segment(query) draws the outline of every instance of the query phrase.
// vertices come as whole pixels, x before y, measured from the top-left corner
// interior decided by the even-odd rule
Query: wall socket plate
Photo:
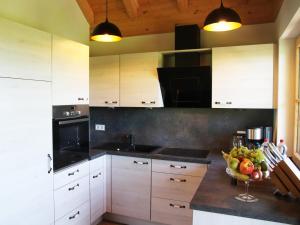
[[[105,131],[105,125],[103,124],[95,124],[95,130],[98,131]]]

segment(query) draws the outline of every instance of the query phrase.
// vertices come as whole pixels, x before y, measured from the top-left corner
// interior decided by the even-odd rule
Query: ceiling
[[[209,12],[220,6],[220,0],[108,0],[108,16],[109,20],[117,25],[124,36],[131,36],[172,32],[174,32],[174,25],[197,24],[202,27],[205,19]],[[244,25],[267,23],[274,22],[282,4],[283,0],[223,0],[224,6],[232,8],[238,12]],[[99,23],[104,21],[105,17],[105,0],[77,0],[78,3],[92,29]]]

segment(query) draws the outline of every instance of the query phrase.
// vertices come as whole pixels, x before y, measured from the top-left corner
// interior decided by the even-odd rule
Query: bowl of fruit
[[[245,183],[245,193],[239,195],[235,197],[238,200],[246,202],[255,202],[259,200],[248,193],[249,186],[250,182],[258,181],[262,181],[264,179],[268,179],[270,174],[268,170],[268,167],[265,161],[264,155],[261,149],[249,149],[243,146],[239,148],[235,147],[228,153],[222,152],[224,158],[227,164],[226,173],[230,176],[236,179]]]

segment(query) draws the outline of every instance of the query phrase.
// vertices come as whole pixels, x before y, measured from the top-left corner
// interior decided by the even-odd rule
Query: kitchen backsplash
[[[236,130],[245,129],[249,127],[260,126],[273,126],[274,110],[266,109],[261,110],[253,109],[242,110],[234,109],[199,109],[177,108],[150,109],[138,108],[96,108],[92,107],[90,110],[91,117],[90,128],[91,148],[106,142],[121,142],[126,141],[125,135],[132,134],[135,136],[135,142],[138,144],[156,145],[168,147],[179,147],[201,149],[226,149],[231,147],[232,139],[232,135]],[[105,124],[105,131],[95,131],[95,124]]]

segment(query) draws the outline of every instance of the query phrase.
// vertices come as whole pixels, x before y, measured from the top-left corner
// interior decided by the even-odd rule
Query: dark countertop
[[[231,185],[231,178],[226,174],[225,169],[226,164],[222,157],[221,153],[211,152],[209,156],[211,163],[208,168],[207,173],[189,205],[192,209],[197,210],[231,215],[250,218],[290,224],[300,224],[300,201],[290,199],[273,195],[273,189],[271,184],[267,181],[263,183],[250,184],[249,193],[253,195],[259,199],[259,201],[254,203],[247,203],[236,200],[233,198],[237,195],[244,192],[244,186],[239,184],[238,186]]]
[[[178,156],[166,155],[158,154],[157,152],[162,149],[159,149],[151,153],[146,153],[127,151],[123,151],[109,150],[94,148],[90,150],[90,160],[92,160],[103,155],[107,154],[114,155],[127,156],[143,158],[157,159],[164,160],[178,161],[187,162],[197,163],[206,164],[210,164],[210,159],[206,158],[202,158],[184,157]]]

